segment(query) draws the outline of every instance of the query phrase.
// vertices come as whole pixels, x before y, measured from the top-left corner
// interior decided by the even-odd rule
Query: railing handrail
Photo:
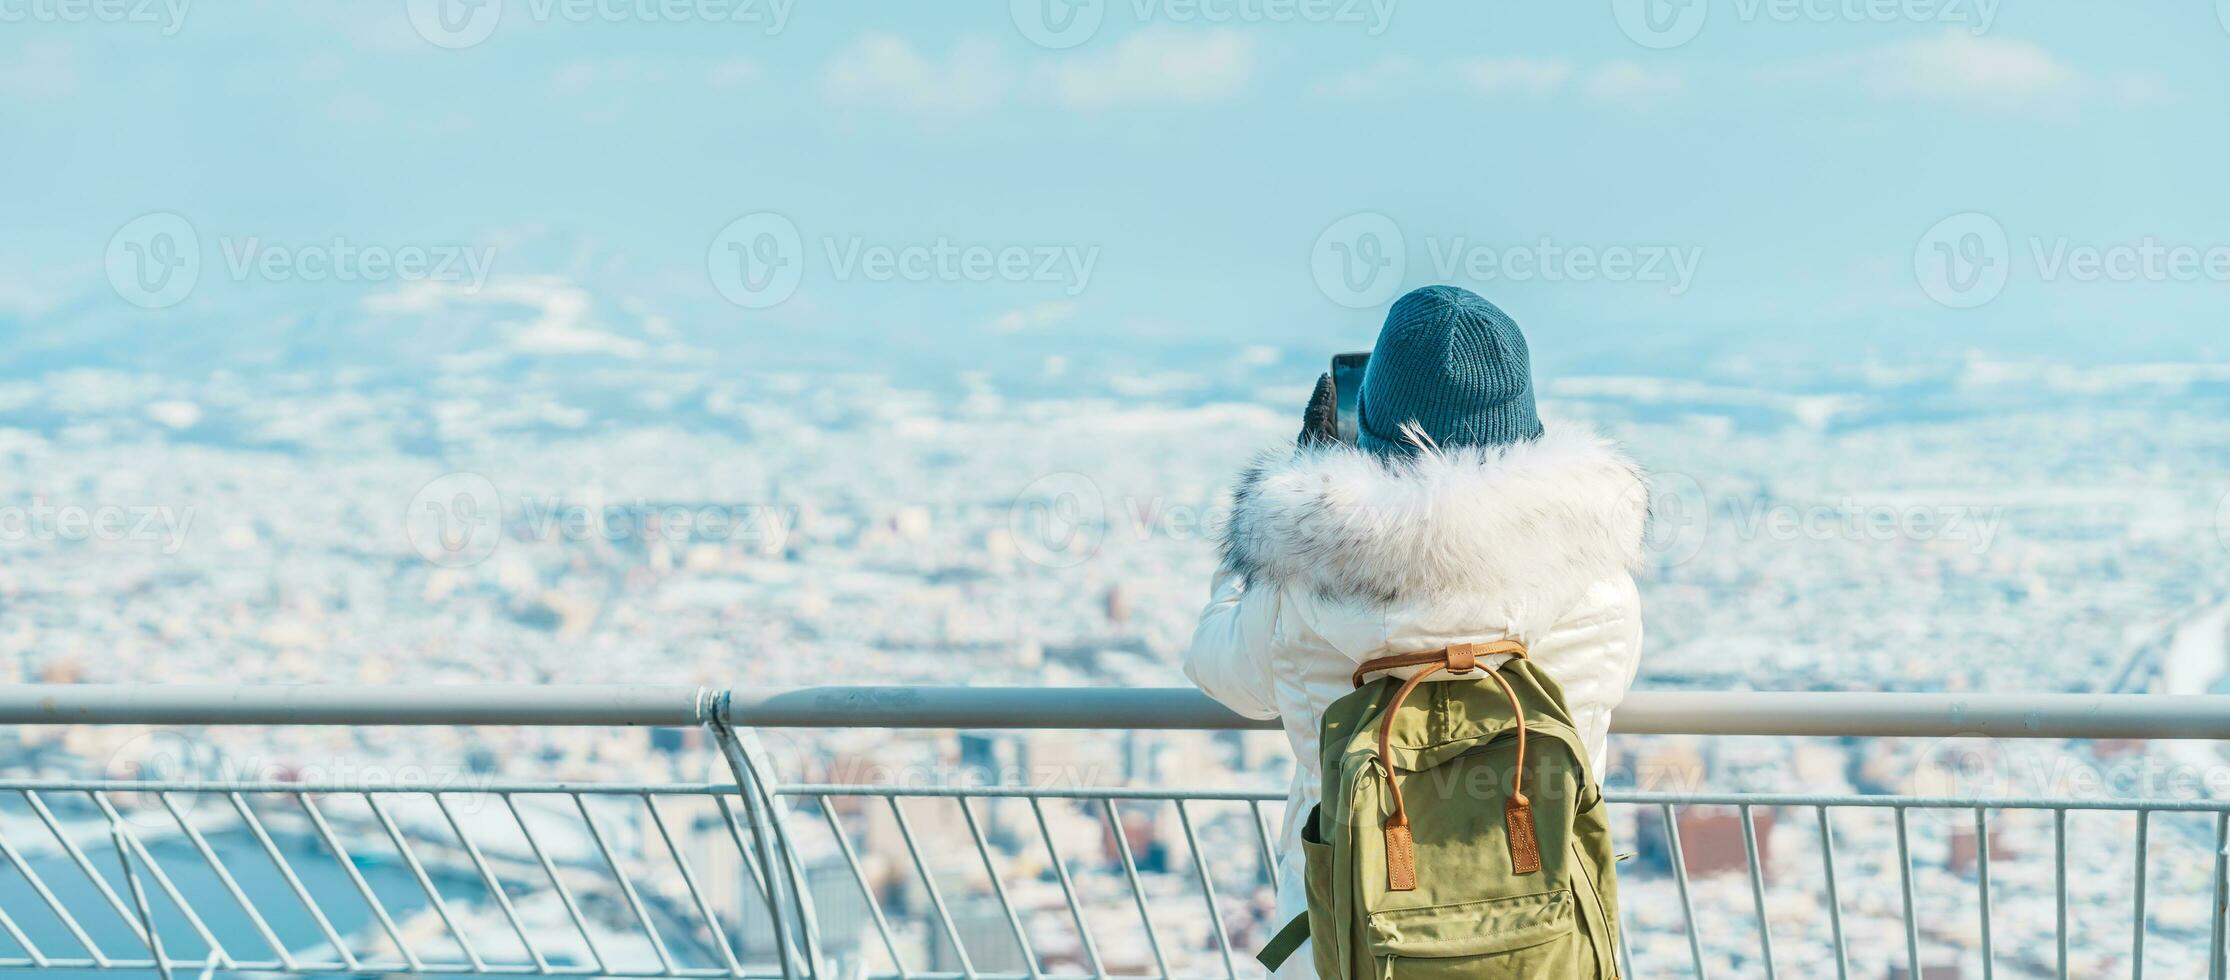
[[[1277,728],[1278,721],[1247,719],[1187,688],[1080,688],[844,686],[722,690],[686,685],[0,685],[0,724],[241,725],[335,725],[696,726],[716,721],[740,727],[1220,730]],[[2230,740],[2230,695],[1930,694],[1839,692],[1643,692],[1632,693],[1613,715],[1612,732],[1630,734],[1805,736],[2191,739]]]
[[[694,685],[323,685],[72,684],[64,685],[0,685],[0,724],[375,726],[453,725],[694,727],[709,721],[717,692]]]

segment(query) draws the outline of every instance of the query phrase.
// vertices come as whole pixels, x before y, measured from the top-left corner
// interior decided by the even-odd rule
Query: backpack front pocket
[[[1380,963],[1380,976],[1408,980],[1468,978],[1472,980],[1531,980],[1583,977],[1585,937],[1581,934],[1573,893],[1562,889],[1533,895],[1379,912],[1370,915],[1372,953]]]
[[[1322,810],[1320,805],[1312,809],[1303,826],[1301,834],[1306,878],[1307,910],[1311,939],[1311,957],[1319,976],[1340,976],[1339,944],[1334,933],[1338,926],[1333,914],[1336,861],[1333,847],[1324,837],[1319,823]]]

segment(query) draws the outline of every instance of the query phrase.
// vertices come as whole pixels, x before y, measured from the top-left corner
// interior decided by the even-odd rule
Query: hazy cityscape
[[[19,681],[418,684],[463,682],[1171,686],[1210,572],[1228,480],[1248,457],[1292,438],[1306,353],[1247,348],[1217,375],[1144,397],[1057,361],[1040,367],[1071,394],[1010,396],[988,375],[930,391],[863,374],[719,377],[683,370],[569,371],[535,360],[500,379],[468,370],[434,378],[427,390],[341,374],[213,375],[195,382],[120,371],[72,371],[0,385],[8,510],[0,515],[0,671]],[[1643,689],[2198,692],[2223,689],[2222,380],[2179,369],[2124,369],[2116,379],[1974,355],[1959,363],[1787,387],[1620,376],[1560,376],[1546,390],[1552,424],[1593,424],[1623,440],[1655,475]],[[718,755],[694,733],[494,729],[140,729],[59,727],[0,734],[9,775],[366,783],[460,791],[504,778],[721,780]],[[2211,745],[1615,738],[1612,786],[1647,789],[2186,798],[2230,796],[2230,774]],[[977,784],[1275,789],[1290,765],[1278,734],[936,735],[894,741],[875,732],[761,732],[784,781],[914,787]],[[1101,810],[1054,803],[1043,827],[1096,916],[1097,954],[1112,970],[1219,969],[1216,937],[1178,898],[1198,885],[1188,835],[1197,833],[1241,965],[1272,924],[1248,806],[1115,807],[1159,930],[1146,941]],[[1781,966],[1805,977],[1831,971],[1813,814],[1767,807],[1755,816]],[[2153,824],[2150,967],[2178,977],[2203,969],[2210,821],[2162,814]],[[1739,820],[1684,810],[1683,831],[1708,960],[1733,976],[1759,968]],[[2049,827],[2020,814],[1992,827],[2000,970],[2048,974],[2053,924]],[[1886,814],[1834,828],[1854,970],[1879,977],[1905,957],[1893,831]],[[1976,847],[1969,814],[1911,826],[1926,961],[1981,974],[1971,904]],[[985,801],[975,811],[1038,956],[1051,966],[1086,962],[1027,805]],[[956,806],[935,799],[906,805],[978,969],[1016,955]],[[911,962],[950,964],[889,813],[865,798],[832,802]],[[1687,962],[1656,812],[1623,808],[1630,945],[1638,962]],[[825,933],[855,963],[884,955],[837,850],[815,817],[807,847]],[[2075,814],[2077,897],[2128,908],[2128,814]],[[2126,972],[2125,913],[2085,919],[2071,941],[2079,976]],[[710,811],[663,800],[709,878],[740,873],[712,857]],[[0,801],[0,827],[38,862],[46,832],[18,801]],[[629,949],[615,902],[581,886],[609,956]],[[332,818],[348,837],[380,832],[371,812],[336,797]],[[175,820],[142,807],[131,816],[156,841],[222,807]],[[538,902],[554,928],[563,907],[531,887],[517,899],[530,929]],[[598,817],[644,847],[643,811]],[[740,925],[756,907],[733,888],[714,904]],[[396,818],[412,834],[440,817],[402,807]],[[514,803],[534,821],[563,821],[528,797]]]

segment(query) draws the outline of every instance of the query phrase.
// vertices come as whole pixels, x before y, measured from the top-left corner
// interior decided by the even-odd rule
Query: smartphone
[[[1330,374],[1334,383],[1339,442],[1354,446],[1358,441],[1358,414],[1359,394],[1370,353],[1366,351],[1337,354],[1332,358]]]

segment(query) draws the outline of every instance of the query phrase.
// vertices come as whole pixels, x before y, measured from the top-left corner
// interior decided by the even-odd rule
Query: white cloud
[[[2072,94],[2080,85],[2080,75],[2039,44],[2020,40],[1977,36],[1955,27],[1935,36],[1889,44],[1850,54],[1800,64],[1769,74],[1768,80],[1822,81],[1837,84],[1853,84],[1875,97],[1969,104],[2002,104],[2050,99]]]
[[[1255,39],[1239,32],[1223,30],[1195,33],[1150,29],[1129,35],[1100,54],[1066,55],[1019,67],[1002,56],[996,45],[980,38],[962,38],[944,58],[918,48],[905,39],[889,34],[866,34],[832,58],[823,70],[822,89],[831,102],[849,106],[891,109],[926,118],[948,118],[979,114],[999,107],[1018,95],[1020,82],[1029,81],[1029,99],[1076,110],[1152,104],[1194,104],[1223,100],[1245,91],[1257,68]]]
[[[689,83],[689,73],[701,71],[703,81],[717,88],[732,89],[758,82],[762,75],[760,63],[745,57],[729,57],[696,66],[664,60],[624,56],[575,59],[564,62],[550,74],[549,85],[557,95],[572,97],[621,86],[642,85],[670,86]]]
[[[1160,103],[1198,103],[1222,100],[1242,92],[1251,81],[1257,67],[1255,37],[1228,29],[1197,33],[1147,29],[1129,35],[1103,54],[1062,58],[1045,69],[1050,92],[1055,102],[1073,109]]]
[[[1574,73],[1573,65],[1561,59],[1519,58],[1472,59],[1460,62],[1454,68],[1457,77],[1473,90],[1486,95],[1520,95],[1539,96],[1553,93],[1564,85]]]
[[[985,324],[986,328],[995,332],[1012,333],[1045,328],[1056,325],[1073,317],[1079,308],[1073,302],[1053,301],[1008,311],[993,318]]]
[[[1315,83],[1312,90],[1318,95],[1341,99],[1362,99],[1391,96],[1409,87],[1422,74],[1413,60],[1399,56],[1389,56],[1369,66],[1345,70],[1328,79]]]
[[[43,276],[19,266],[7,273],[0,274],[0,319],[16,316],[28,319],[40,316],[60,306],[66,297],[56,289],[56,285],[73,277],[54,275]],[[100,273],[95,271],[91,274],[97,279]]]
[[[506,342],[512,350],[540,354],[602,354],[631,359],[644,357],[648,350],[643,341],[599,330],[593,319],[593,300],[584,288],[555,276],[534,276],[491,281],[476,289],[461,283],[421,280],[406,282],[394,291],[366,296],[361,303],[370,312],[433,315],[457,305],[485,305],[527,307],[535,312],[526,321],[505,321]]]
[[[833,101],[848,105],[895,109],[920,116],[945,117],[973,114],[996,107],[1006,97],[1012,75],[992,44],[980,38],[964,38],[956,42],[949,56],[941,59],[917,50],[907,40],[890,34],[867,34],[836,55],[823,71],[823,92]]]
[[[2121,73],[2112,80],[2112,91],[2116,100],[2127,106],[2135,107],[2159,104],[2167,98],[2168,85],[2158,74],[2148,71]]]
[[[1635,104],[1656,101],[1679,93],[1685,87],[1685,79],[1675,71],[1649,68],[1632,61],[1621,60],[1603,64],[1590,71],[1582,83],[1582,90],[1591,98],[1608,103]]]
[[[34,101],[60,100],[77,94],[82,76],[78,50],[66,43],[44,40],[25,41],[12,56],[0,58],[0,97]]]
[[[729,57],[714,63],[707,71],[707,82],[718,88],[729,89],[742,87],[758,82],[763,74],[759,63],[749,58]]]
[[[1266,345],[1251,345],[1242,348],[1234,357],[1234,364],[1243,367],[1262,367],[1276,364],[1283,354],[1278,347]]]
[[[1682,92],[1687,79],[1675,70],[1650,68],[1634,61],[1620,60],[1589,66],[1558,58],[1505,57],[1462,59],[1437,68],[1431,77],[1451,78],[1474,94],[1491,98],[1546,98],[1574,92],[1607,103],[1634,104],[1656,101]],[[1404,59],[1387,59],[1367,68],[1350,70],[1315,85],[1318,94],[1350,98],[1379,98],[1414,89],[1429,76]]]

